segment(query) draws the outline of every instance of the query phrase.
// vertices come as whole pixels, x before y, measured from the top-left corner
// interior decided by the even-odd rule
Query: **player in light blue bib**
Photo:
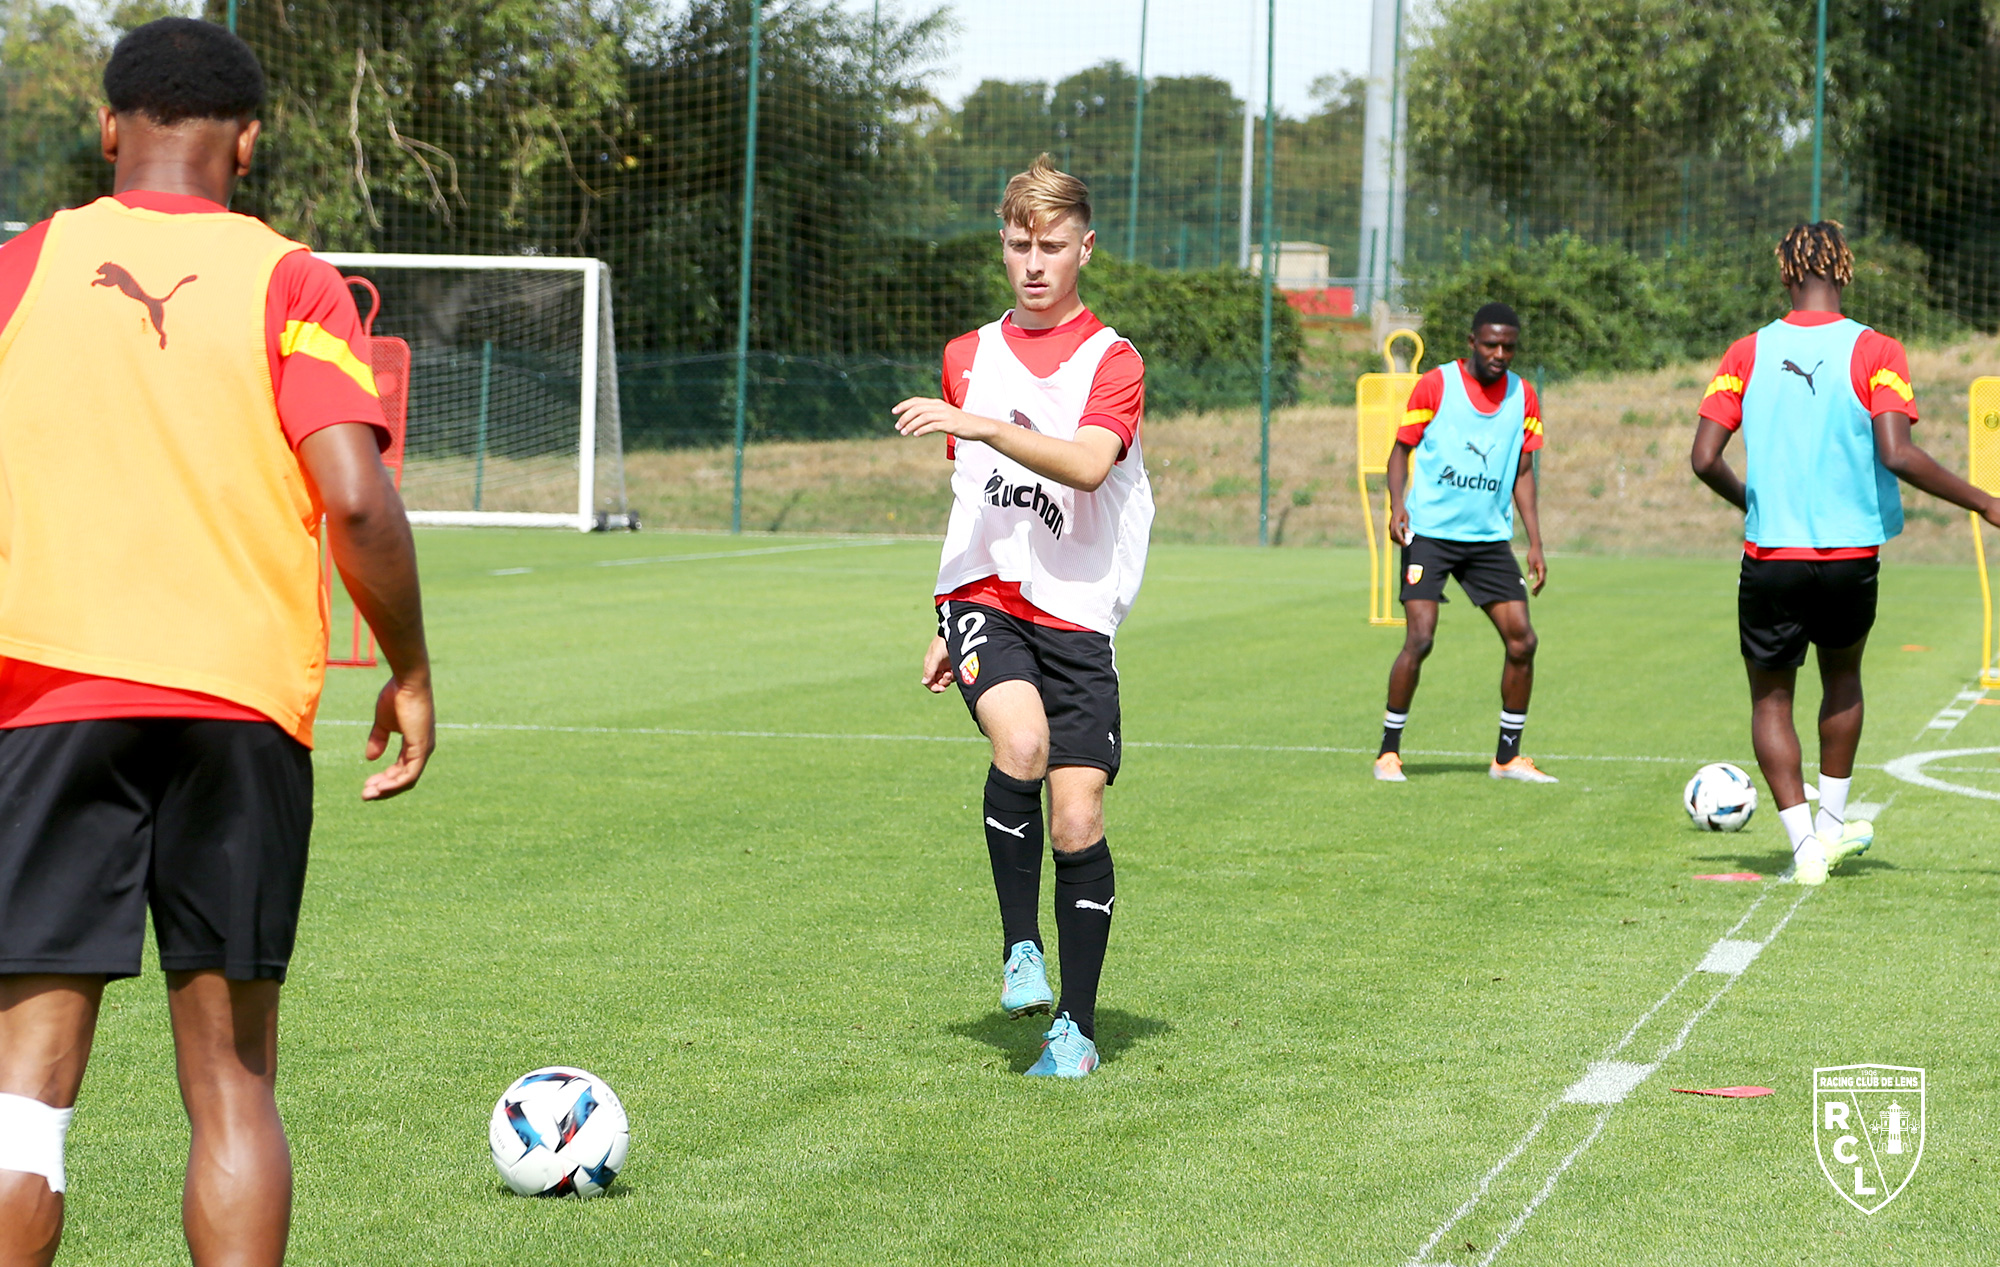
[[[1414,386],[1388,464],[1392,537],[1402,548],[1406,641],[1391,670],[1382,742],[1373,770],[1378,781],[1405,782],[1399,746],[1424,661],[1431,651],[1446,580],[1455,577],[1467,597],[1489,615],[1505,646],[1499,742],[1489,772],[1492,778],[1535,783],[1557,782],[1519,752],[1532,686],[1536,636],[1528,615],[1528,596],[1541,591],[1547,575],[1538,526],[1532,453],[1543,441],[1540,408],[1532,388],[1509,370],[1519,341],[1519,318],[1508,305],[1489,302],[1474,315],[1466,359],[1433,369]],[[1517,507],[1528,538],[1532,591],[1522,576],[1512,548]]]
[[[1745,549],[1738,582],[1739,642],[1751,685],[1753,747],[1793,849],[1795,880],[1807,885],[1823,884],[1830,868],[1873,844],[1873,824],[1845,818],[1863,716],[1861,662],[1876,610],[1880,547],[1904,526],[1899,480],[2000,523],[2000,501],[1945,470],[1909,438],[1917,410],[1905,352],[1898,342],[1841,315],[1842,289],[1852,278],[1853,258],[1838,222],[1825,221],[1793,228],[1776,250],[1793,311],[1731,347],[1705,395],[1690,460],[1696,475],[1745,514]],[[1815,650],[1823,691],[1818,725],[1820,810],[1815,817],[1806,800],[1801,748],[1792,717],[1795,679],[1809,646]],[[1743,431],[1747,470],[1740,480],[1722,456],[1729,437]]]

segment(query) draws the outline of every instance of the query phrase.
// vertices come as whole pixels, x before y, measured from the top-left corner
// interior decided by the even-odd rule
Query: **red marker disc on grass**
[[[1712,1096],[1728,1098],[1754,1098],[1774,1094],[1774,1089],[1768,1087],[1752,1086],[1735,1086],[1731,1087],[1708,1089],[1671,1088],[1678,1093]]]

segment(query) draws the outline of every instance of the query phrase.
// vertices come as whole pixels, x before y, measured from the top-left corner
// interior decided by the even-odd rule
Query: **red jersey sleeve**
[[[960,336],[948,343],[943,358],[941,391],[943,398],[955,407],[962,408],[967,395],[967,381],[970,376],[978,345],[978,331]],[[955,439],[947,435],[945,446],[945,458],[949,462],[955,458]]]
[[[1524,404],[1525,415],[1523,453],[1533,452],[1544,447],[1545,439],[1538,395],[1533,385],[1524,379],[1522,385],[1525,399]]]
[[[1851,367],[1852,383],[1858,399],[1862,401],[1871,417],[1890,412],[1904,412],[1914,423],[1919,418],[1911,382],[1906,351],[1898,340],[1870,329],[1859,337],[1853,353]]]
[[[353,296],[336,267],[302,250],[286,255],[274,270],[267,293],[266,337],[278,414],[287,438],[294,448],[315,431],[341,423],[362,423],[376,429],[378,446],[387,449],[390,439],[369,360],[370,349]]]
[[[1079,427],[1093,426],[1112,431],[1121,441],[1119,460],[1123,460],[1140,428],[1144,410],[1144,361],[1130,344],[1120,342],[1107,352],[1097,368]]]
[[[1413,389],[1406,403],[1403,420],[1397,432],[1396,440],[1413,447],[1420,443],[1425,429],[1442,403],[1445,367],[1435,367],[1422,375]]]
[[[50,223],[46,220],[36,224],[0,245],[0,330],[4,330],[25,294],[39,260],[39,254]]]
[[[1743,394],[1754,366],[1756,335],[1744,336],[1732,344],[1707,388],[1698,410],[1698,416],[1715,422],[1731,431],[1739,430],[1743,415]]]

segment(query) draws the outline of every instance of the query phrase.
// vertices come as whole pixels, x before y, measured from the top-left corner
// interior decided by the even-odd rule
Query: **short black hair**
[[[1476,312],[1472,319],[1471,330],[1476,333],[1481,327],[1489,324],[1512,327],[1518,330],[1520,326],[1519,318],[1513,309],[1506,303],[1496,301],[1487,303]]]
[[[265,100],[266,76],[250,46],[219,24],[173,16],[150,22],[127,33],[115,46],[102,81],[108,102],[115,113],[142,113],[158,124],[169,125],[189,119],[242,119],[254,116]]]

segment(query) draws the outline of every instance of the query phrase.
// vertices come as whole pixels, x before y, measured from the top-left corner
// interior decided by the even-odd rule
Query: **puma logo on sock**
[[[1115,894],[1104,903],[1100,904],[1084,899],[1075,899],[1074,906],[1079,909],[1091,909],[1100,911],[1109,916],[1112,912],[1112,905],[1115,901]]]
[[[1001,831],[1018,839],[1025,839],[1024,833],[1026,828],[1029,824],[1025,822],[1018,828],[1010,828],[989,816],[985,820],[986,825]]]

